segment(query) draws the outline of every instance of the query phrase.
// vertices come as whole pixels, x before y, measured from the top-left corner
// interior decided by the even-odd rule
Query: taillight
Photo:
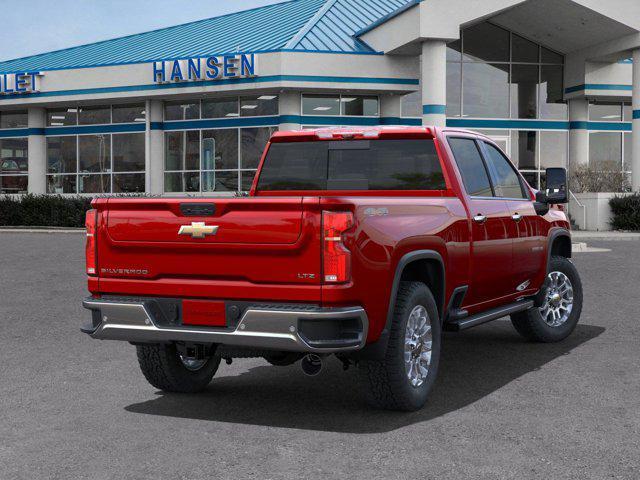
[[[86,219],[85,223],[86,229],[86,271],[88,275],[96,275],[97,270],[96,259],[96,233],[97,211],[92,209],[86,212]]]
[[[343,233],[353,225],[353,214],[349,212],[339,212],[323,211],[323,278],[325,283],[345,283],[351,280],[351,255],[348,249],[344,245],[342,237]]]

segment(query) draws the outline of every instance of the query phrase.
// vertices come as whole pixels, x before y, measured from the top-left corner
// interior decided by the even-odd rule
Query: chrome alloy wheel
[[[573,308],[574,296],[573,286],[568,276],[561,272],[555,271],[548,274],[548,287],[547,294],[544,305],[539,308],[540,313],[546,324],[552,327],[558,327],[564,325],[570,317]]]
[[[187,370],[195,372],[203,368],[209,359],[198,359],[191,357],[187,357],[182,355],[178,355],[183,365]]]
[[[432,349],[432,329],[429,315],[425,307],[421,305],[417,305],[411,312],[407,324],[405,332],[404,357],[407,376],[412,386],[415,388],[422,386],[428,375],[431,363]]]

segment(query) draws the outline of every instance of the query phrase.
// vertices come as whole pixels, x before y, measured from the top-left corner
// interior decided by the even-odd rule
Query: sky
[[[0,8],[2,19],[0,30],[0,61],[12,59],[147,31],[270,4],[277,3],[283,0],[30,0],[26,1],[0,0]]]

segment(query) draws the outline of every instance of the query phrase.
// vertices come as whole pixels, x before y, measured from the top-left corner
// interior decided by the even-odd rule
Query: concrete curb
[[[572,253],[599,253],[610,252],[610,249],[601,248],[589,247],[587,243],[582,242],[578,243],[573,243],[572,248]]]
[[[609,232],[587,231],[574,231],[572,234],[572,239],[579,242],[588,241],[640,241],[640,232]]]

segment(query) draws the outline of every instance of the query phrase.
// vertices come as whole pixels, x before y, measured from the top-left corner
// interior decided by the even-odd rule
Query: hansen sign
[[[253,77],[256,76],[256,58],[254,54],[236,54],[177,60],[153,62],[153,78],[155,83],[189,82]]]

